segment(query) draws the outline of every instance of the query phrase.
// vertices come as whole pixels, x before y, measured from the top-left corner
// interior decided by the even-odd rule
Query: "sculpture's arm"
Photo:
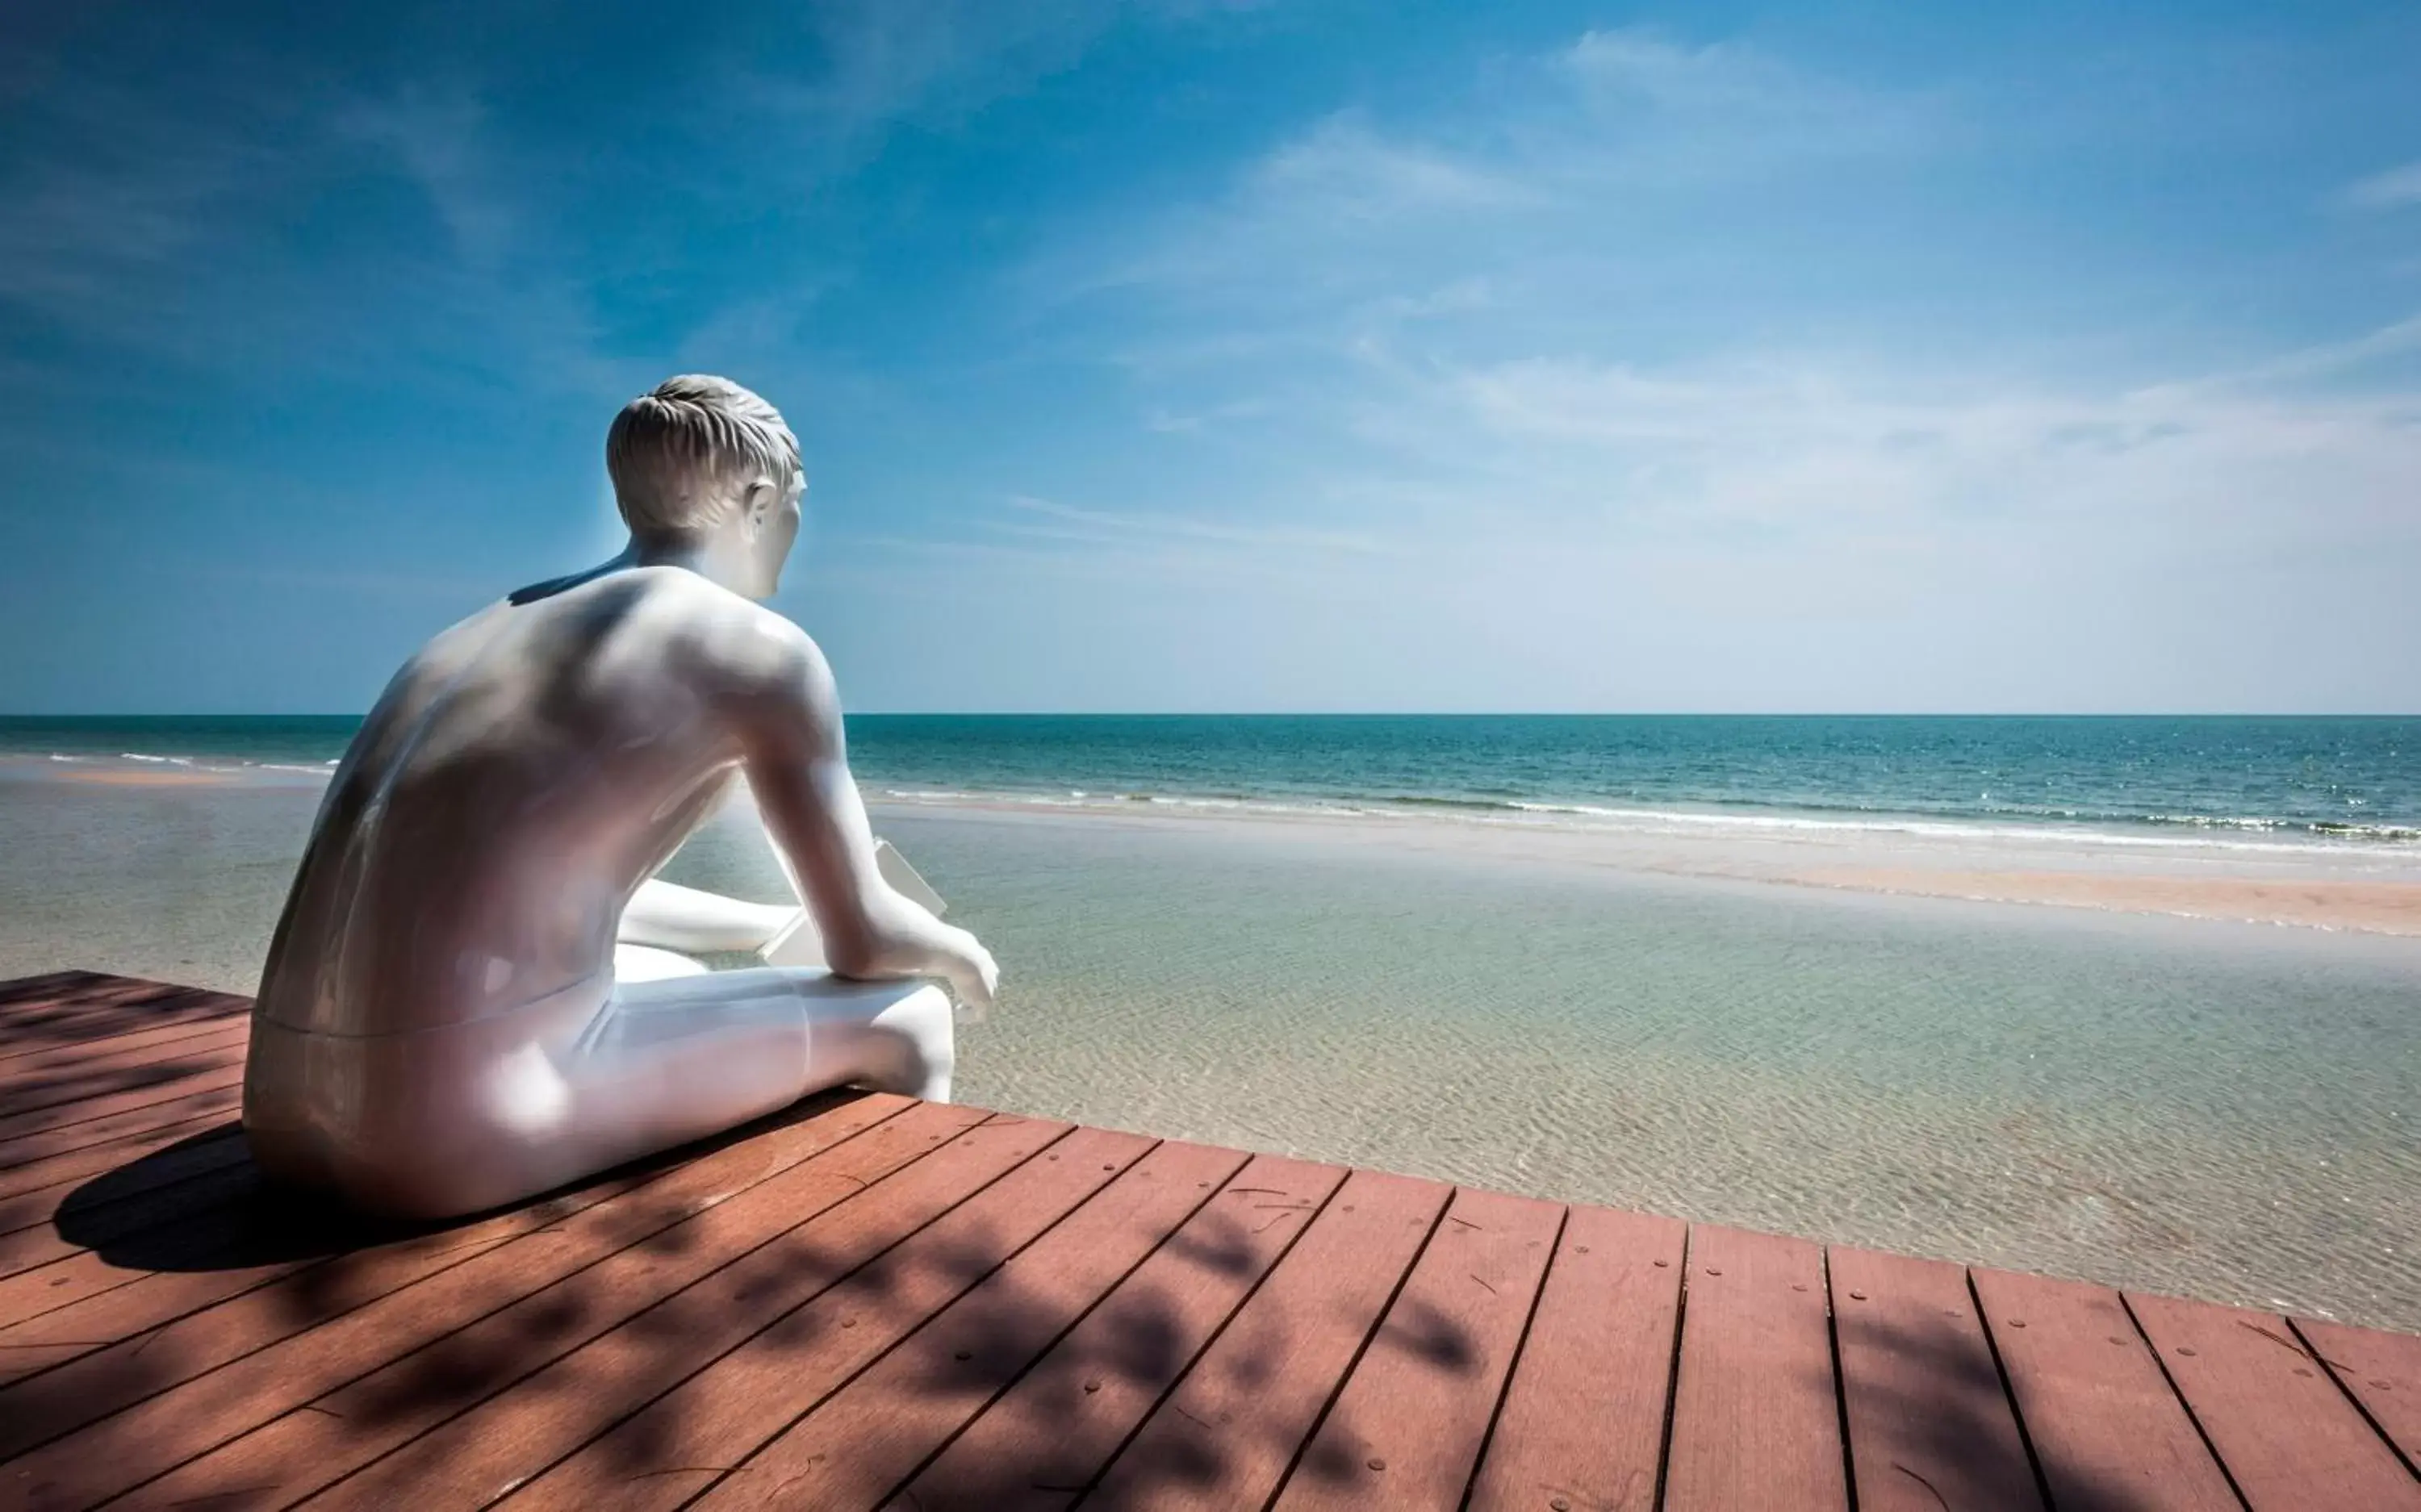
[[[620,942],[689,953],[757,951],[764,947],[799,915],[795,907],[752,903],[653,879],[644,881],[623,910],[617,936]]]
[[[938,976],[948,980],[961,1002],[979,1012],[991,1005],[998,968],[973,934],[946,924],[884,879],[860,794],[847,765],[838,697],[828,665],[811,640],[782,621],[780,644],[752,689],[742,717],[744,773],[778,850],[791,866],[831,968],[839,975],[865,978]]]

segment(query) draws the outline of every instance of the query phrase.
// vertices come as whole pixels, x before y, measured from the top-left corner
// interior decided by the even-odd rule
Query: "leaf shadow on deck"
[[[1117,1291],[1117,1329],[1081,1333],[1086,1311],[1015,1256],[1035,1240],[974,1224],[918,1245],[921,1226],[870,1252],[831,1245],[814,1222],[769,1239],[758,1263],[768,1279],[730,1303],[765,1312],[748,1321],[752,1343],[798,1399],[776,1403],[758,1437],[799,1423],[809,1435],[836,1395],[882,1371],[880,1411],[858,1419],[898,1431],[826,1447],[846,1466],[828,1505],[952,1508],[1105,1506],[1101,1476],[1115,1467],[1122,1493],[1191,1492],[1211,1505],[1241,1477],[1264,1500],[1283,1474],[1310,1485],[1349,1479],[1359,1462],[1323,1453],[1312,1435],[1338,1409],[1332,1390],[1313,1414],[1269,1424],[1245,1411],[1216,1424],[1190,1418],[1176,1392],[1198,1375],[1245,1403],[1284,1380],[1303,1326],[1274,1327],[1250,1302],[1298,1256],[1288,1253],[1257,1279],[1250,1233],[1207,1208],[1160,1242],[1155,1253],[1236,1283],[1236,1302],[1208,1326],[1169,1292],[1137,1282]],[[413,1435],[508,1388],[570,1402],[639,1378],[650,1383],[520,1474],[537,1475],[585,1449],[620,1490],[654,1486],[650,1504],[676,1505],[740,1469],[756,1445],[701,1467],[693,1446],[715,1436],[716,1417],[674,1387],[702,1365],[692,1329],[660,1304],[634,1314],[592,1270],[576,1270],[515,1309],[427,1345],[351,1394],[347,1420],[367,1434]],[[355,1273],[398,1245],[437,1244],[487,1220],[415,1225],[365,1218],[330,1200],[267,1185],[241,1157],[241,1130],[230,1121],[91,1177],[59,1206],[57,1233],[125,1269],[195,1271],[302,1263],[276,1295],[285,1320],[300,1330],[362,1304]],[[1882,1329],[1868,1334],[1911,1366],[1898,1385],[1874,1385],[1867,1408],[1903,1425],[1899,1458],[1873,1468],[1861,1457],[1884,1452],[1851,1442],[1852,1466],[1903,1484],[1867,1503],[1905,1506],[2039,1505],[2023,1448],[2010,1468],[2005,1389],[1990,1359],[1930,1335]],[[1313,1317],[1367,1341],[1364,1364],[1463,1380],[1483,1367],[1473,1340],[1452,1320],[1402,1301],[1384,1320]],[[813,1099],[772,1117],[539,1200],[535,1234],[596,1185],[671,1166],[833,1107],[846,1097]],[[699,1239],[686,1206],[640,1189],[615,1200],[633,1217],[629,1253],[673,1261]],[[2158,1504],[2158,1488],[2118,1483],[2084,1466],[2043,1464],[2059,1512],[2132,1512]],[[191,1376],[192,1365],[168,1346],[121,1361],[125,1401]],[[182,1208],[163,1196],[208,1185],[190,1169],[199,1151],[222,1159],[233,1150],[239,1181]],[[460,1306],[463,1325],[522,1298],[506,1277]],[[919,1328],[979,1286],[980,1298],[952,1317],[947,1348],[919,1348]],[[610,1362],[566,1353],[617,1322],[619,1348]],[[2011,1494],[1978,1504],[1961,1496],[1945,1465]],[[1570,1488],[1572,1507],[1631,1508],[1654,1503],[1592,1497]],[[789,1274],[825,1276],[804,1294],[775,1298]],[[984,1437],[981,1457],[948,1452],[971,1426]],[[894,1173],[841,1204],[876,1200]],[[1830,1375],[1796,1383],[1832,1399]],[[1097,1423],[1086,1410],[1108,1400],[1126,1404]],[[1330,1443],[1351,1442],[1351,1424],[1331,1423]],[[12,1389],[39,1395],[47,1377],[36,1375]]]
[[[1857,1504],[1927,1512],[1930,1509],[2051,1509],[2054,1512],[2153,1512],[2179,1504],[2170,1489],[2148,1479],[2117,1479],[2097,1467],[2061,1459],[2026,1433],[1992,1355],[1948,1342],[1940,1333],[1862,1319],[1862,1333],[1903,1367],[1899,1380],[1861,1382],[1861,1415],[1894,1424],[1898,1443],[1862,1442],[1852,1421],[1849,1449],[1851,1473],[1858,1477]],[[1831,1394],[1835,1388],[1835,1371],[1802,1380],[1803,1388]]]
[[[44,1022],[45,1010],[9,1010],[10,1036],[0,1051],[0,1137],[13,1137],[90,1117],[92,1106],[113,1099],[127,1106],[159,1101],[225,1075],[241,1058],[226,1048],[242,1021],[217,1011],[231,1000],[204,990],[141,984],[144,988],[78,999],[72,1006],[47,1010],[57,1021]],[[150,1027],[173,1033],[192,1031],[175,1041],[130,1049],[116,1048],[106,1039],[87,1043],[93,1021],[82,1016],[105,1010],[161,1016]]]
[[[221,996],[197,989],[104,975],[84,971],[68,971],[0,984],[0,1009],[7,1010],[7,1040],[0,1044],[0,1053],[43,1044],[80,1044],[89,1041],[95,1025],[138,1010],[159,1011],[163,1005],[184,1006]]]

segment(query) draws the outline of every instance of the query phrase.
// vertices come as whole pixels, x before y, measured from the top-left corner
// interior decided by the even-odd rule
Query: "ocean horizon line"
[[[1487,719],[1569,720],[1601,719],[1875,720],[1904,719],[1980,720],[2421,720],[2421,710],[2277,711],[2255,709],[2219,710],[2060,710],[1735,709],[1714,710],[1663,709],[1584,710],[1557,709],[846,709],[847,717],[985,719]],[[86,711],[65,712],[0,710],[0,722],[115,722],[201,720],[362,720],[368,711]]]

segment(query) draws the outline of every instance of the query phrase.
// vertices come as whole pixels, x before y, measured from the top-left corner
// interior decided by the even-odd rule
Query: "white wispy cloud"
[[[1174,23],[1258,8],[1264,0],[1042,0],[1024,4],[995,4],[989,0],[831,0],[797,10],[800,33],[808,45],[801,55],[771,62],[761,45],[731,57],[725,88],[756,132],[783,122],[798,177],[811,182],[852,173],[877,152],[892,130],[906,124],[951,124],[1078,64],[1099,40],[1124,21]]]
[[[1283,550],[1310,550],[1374,553],[1386,550],[1380,540],[1367,534],[1273,525],[1237,524],[1225,520],[1193,516],[1151,514],[1085,508],[1028,496],[1014,496],[1008,503],[1012,509],[1085,528],[1076,532],[1059,531],[1056,538],[1124,543],[1141,539],[1171,539]],[[1031,528],[994,522],[995,528],[1032,533]]]
[[[1082,224],[1040,251],[1020,280],[1027,296],[1048,306],[1132,293],[1334,317],[1411,315],[1445,291],[1507,293],[1580,263],[1599,271],[1646,255],[1642,232],[1679,203],[1805,172],[1809,164],[1925,156],[1956,137],[1935,101],[1852,86],[1741,43],[1689,47],[1647,30],[1590,31],[1567,47],[1501,65],[1489,87],[1443,100],[1417,119],[1382,119],[1364,107],[1330,112],[1246,164],[1214,195],[1141,217]]]
[[[2357,209],[2375,210],[2394,210],[2421,204],[2421,162],[2415,162],[2372,175],[2349,185],[2342,195],[2346,203]]]
[[[1369,538],[1384,552],[1331,556],[1295,597],[1265,584],[1251,600],[1251,622],[1334,639],[1340,622],[1507,708],[1550,703],[1639,707],[2378,707],[2380,645],[2421,631],[2409,583],[2421,559],[2421,394],[2409,366],[2421,323],[2397,319],[2330,340],[2264,344],[2236,333],[2179,356],[2132,331],[2033,332],[2013,321],[1996,341],[1950,343],[1920,322],[1863,320],[1856,298],[1741,311],[1724,275],[1820,273],[1840,229],[1909,210],[1872,202],[1869,184],[1985,149],[1950,98],[1878,94],[1753,47],[1620,30],[1502,67],[1492,91],[1405,118],[1351,109],[1320,117],[1193,202],[1074,226],[1023,272],[1022,288],[1044,308],[1110,311],[1119,333],[1101,354],[1133,383],[1144,413],[1207,417],[1156,433],[1174,458],[1249,461],[1260,486],[1213,498],[1174,469],[1117,507],[1125,517],[1218,521],[1268,534],[1230,548],[1301,562],[1303,533]],[[1139,564],[1123,588],[1189,602],[1179,566]],[[1970,308],[1989,308],[1992,270],[1977,268]],[[1410,701],[1381,674],[1369,706]],[[1101,521],[1057,520],[1102,539],[1122,538]]]
[[[510,255],[517,240],[526,234],[526,186],[508,182],[491,144],[486,104],[464,82],[454,81],[443,86],[415,82],[384,98],[349,101],[336,109],[329,125],[336,138],[357,140],[380,153],[425,195],[427,202],[450,235],[459,256],[478,268],[492,270]]]

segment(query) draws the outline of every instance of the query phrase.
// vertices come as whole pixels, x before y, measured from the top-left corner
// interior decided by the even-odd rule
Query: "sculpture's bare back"
[[[430,1216],[496,1205],[766,1112],[818,1087],[853,1080],[945,1098],[951,1051],[947,1000],[914,978],[944,977],[975,1007],[988,1005],[996,973],[981,946],[887,884],[845,756],[837,695],[823,658],[801,630],[751,600],[772,591],[798,524],[796,446],[769,406],[717,380],[677,380],[626,410],[610,452],[634,539],[623,555],[595,570],[523,591],[441,634],[398,672],[335,775],[266,963],[246,1083],[245,1121],[263,1164],[289,1177],[336,1186],[367,1206]],[[803,892],[814,930],[791,930],[797,911],[717,898],[648,880],[742,776]],[[780,936],[819,940],[830,972],[789,966],[711,974],[657,951],[647,982],[617,981],[617,944],[690,950],[761,948]],[[642,405],[670,423],[626,436]]]

